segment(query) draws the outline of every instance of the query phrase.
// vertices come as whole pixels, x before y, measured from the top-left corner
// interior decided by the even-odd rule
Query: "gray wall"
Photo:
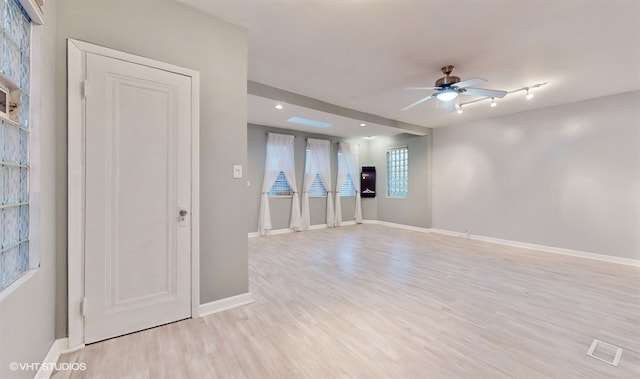
[[[57,336],[66,336],[67,259],[66,248],[66,122],[66,38],[74,38],[200,71],[200,132],[201,254],[200,258],[201,304],[248,292],[248,253],[246,229],[247,221],[247,189],[245,181],[232,178],[232,164],[246,165],[247,43],[247,31],[172,0],[57,0],[56,66],[57,116],[55,129],[57,153],[56,160],[57,184],[56,198],[57,206]]]
[[[266,150],[267,132],[296,135],[294,145],[296,180],[299,192],[302,188],[305,160],[306,138],[313,138],[331,140],[331,154],[332,184],[334,188],[337,174],[337,141],[360,144],[360,160],[367,151],[365,139],[348,139],[318,134],[312,134],[291,130],[248,124],[248,162],[247,179],[250,183],[248,199],[248,232],[257,232],[260,198],[264,176]],[[270,198],[270,208],[273,230],[289,228],[291,205],[291,198]],[[326,198],[309,198],[311,225],[320,225],[326,223]],[[355,197],[344,197],[341,204],[342,208],[343,221],[353,220],[355,208]]]
[[[640,91],[549,108],[434,130],[434,166],[433,226],[437,228],[486,236],[640,260],[640,107]]]
[[[55,140],[56,128],[54,123],[55,113],[54,89],[53,84],[55,76],[52,63],[54,58],[55,12],[54,1],[47,1],[45,8],[45,24],[42,28],[42,50],[38,49],[34,40],[33,49],[34,65],[32,69],[33,74],[40,73],[41,100],[40,104],[32,97],[31,107],[34,112],[40,107],[40,123],[31,125],[40,131],[40,165],[34,164],[32,173],[40,178],[32,181],[32,189],[40,194],[40,267],[34,276],[18,288],[0,303],[0,378],[32,378],[36,371],[9,371],[9,362],[41,362],[54,341],[55,327],[55,291],[56,271],[55,232],[56,228],[55,209],[55,187],[57,180],[55,162],[58,153]],[[40,55],[40,59],[36,59],[35,55]],[[33,87],[39,85],[32,82]],[[39,62],[42,66],[36,67]]]
[[[391,137],[380,137],[370,140],[369,150],[366,163],[361,164],[375,166],[377,179],[376,186],[377,198],[368,200],[375,203],[376,211],[374,215],[376,220],[412,226],[427,228],[431,228],[431,180],[430,176],[431,152],[431,135],[417,136],[404,134]],[[407,145],[409,156],[409,187],[407,199],[388,198],[386,194],[386,187],[387,183],[386,152],[388,148]]]

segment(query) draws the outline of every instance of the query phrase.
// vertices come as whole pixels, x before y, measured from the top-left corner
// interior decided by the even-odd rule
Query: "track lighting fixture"
[[[534,95],[530,90],[530,88],[526,88],[526,99],[528,99],[528,100],[533,98],[534,96]]]
[[[540,87],[545,86],[549,82],[542,82],[531,85],[513,90],[507,92],[507,95],[517,92],[525,91],[525,99],[530,99],[534,97],[533,89],[536,89]],[[483,97],[481,98],[462,103],[456,104],[457,113],[462,113],[462,107],[471,104],[488,100],[491,100],[490,107],[496,107],[497,103],[495,97]]]

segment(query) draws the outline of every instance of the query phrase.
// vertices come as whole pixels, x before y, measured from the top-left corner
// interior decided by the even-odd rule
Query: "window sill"
[[[11,294],[23,284],[25,283],[36,274],[39,269],[35,268],[36,269],[31,269],[25,272],[25,274],[23,275],[3,290],[0,293],[0,302],[4,301],[4,299],[8,298]]]

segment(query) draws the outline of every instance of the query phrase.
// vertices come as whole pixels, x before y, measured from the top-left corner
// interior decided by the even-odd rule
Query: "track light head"
[[[535,96],[534,95],[530,90],[528,87],[526,90],[526,99],[531,99]]]

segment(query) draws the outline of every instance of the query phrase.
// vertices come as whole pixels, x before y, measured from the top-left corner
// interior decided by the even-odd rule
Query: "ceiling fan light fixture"
[[[458,92],[452,89],[445,89],[437,94],[436,97],[439,100],[445,102],[453,100],[458,97]]]
[[[457,112],[458,114],[462,114],[463,112],[462,106],[461,104],[457,104],[456,106]]]
[[[492,97],[491,99],[491,103],[490,106],[492,107],[496,107],[497,105],[496,100],[495,102],[495,98]]]

